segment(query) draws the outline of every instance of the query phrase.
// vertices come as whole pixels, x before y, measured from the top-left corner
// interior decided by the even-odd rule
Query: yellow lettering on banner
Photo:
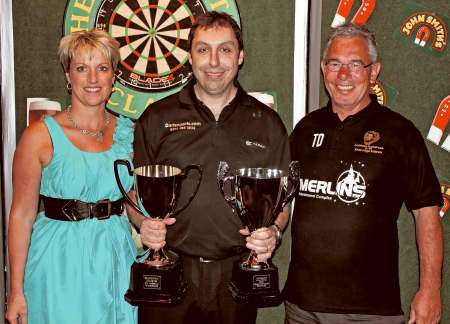
[[[409,36],[411,32],[411,31],[415,25],[421,22],[425,22],[426,17],[423,13],[422,15],[419,15],[411,17],[408,22],[405,23],[402,29],[402,32],[407,35]]]
[[[127,96],[123,110],[125,112],[132,113],[130,114],[134,114],[138,111],[136,110],[131,109],[131,104],[133,100],[134,96],[127,94]],[[114,93],[120,95],[118,96],[122,97],[126,94],[125,93],[122,89],[115,87],[114,88]],[[111,98],[110,98],[108,102],[109,105],[116,107],[120,104],[117,102],[112,101]]]
[[[124,112],[128,112],[129,113],[134,114],[138,111],[136,110],[131,109],[131,104],[133,100],[134,96],[127,94],[127,97],[124,108],[123,109]]]
[[[374,93],[378,95],[378,93],[382,91],[378,84],[374,84],[371,89],[373,92]]]
[[[113,88],[113,92],[118,94],[122,97],[123,97],[125,93],[124,92],[122,89],[115,87]],[[111,98],[108,100],[108,104],[112,106],[118,106],[119,104],[119,103],[112,101]]]
[[[74,3],[74,8],[77,8],[84,11],[89,14],[91,11],[94,4],[94,1],[88,0],[76,0]],[[90,3],[91,4],[86,4],[86,3]]]
[[[414,17],[412,17],[409,22],[413,26],[418,23],[418,17],[416,16]]]
[[[72,13],[71,20],[72,24],[74,21],[76,24],[76,26],[71,26],[70,29],[70,33],[71,33],[83,30],[88,30],[87,25],[85,26],[87,27],[81,27],[82,22],[87,24],[89,20],[89,17],[87,16],[83,16],[73,15]]]
[[[408,27],[403,27],[402,32],[406,34],[406,35],[410,35],[410,29],[406,28]]]
[[[377,97],[377,101],[382,105],[384,105],[384,95],[383,91],[379,85],[378,84],[374,84],[371,88],[371,90]]]
[[[431,24],[437,29],[438,29],[441,24],[440,23],[437,19],[434,18]]]
[[[225,8],[229,8],[229,1],[227,0],[218,0],[218,1],[212,4],[211,3],[211,7],[213,11],[220,7],[225,6]]]

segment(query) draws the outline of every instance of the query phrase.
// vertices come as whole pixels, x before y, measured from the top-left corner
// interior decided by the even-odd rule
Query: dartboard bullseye
[[[104,0],[101,5],[96,16],[96,25],[101,26],[120,42],[121,61],[117,74],[118,79],[123,84],[142,91],[153,91],[166,90],[183,83],[189,79],[191,72],[188,62],[188,37],[190,28],[195,21],[195,16],[206,11],[202,2],[192,1],[130,0],[132,1]]]
[[[102,29],[110,33],[120,44],[121,61],[116,72],[115,91],[107,104],[108,108],[120,114],[137,119],[149,104],[180,90],[191,77],[192,73],[189,63],[188,42],[189,31],[197,16],[205,12],[214,10],[228,13],[239,23],[239,14],[234,0],[79,0],[68,0],[64,17],[64,34],[82,30],[88,30],[94,28]]]

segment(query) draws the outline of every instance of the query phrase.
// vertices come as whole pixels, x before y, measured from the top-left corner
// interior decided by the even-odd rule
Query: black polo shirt
[[[363,110],[341,122],[336,114],[332,112],[331,105],[309,114],[297,125],[290,138],[292,159],[301,161],[301,182],[299,194],[296,199],[292,225],[292,258],[284,293],[287,300],[306,310],[320,312],[395,315],[402,314],[399,288],[397,219],[403,202],[409,210],[442,204],[440,188],[421,134],[412,123],[397,113],[381,106],[372,98],[371,104]]]
[[[177,94],[172,95],[151,105],[138,120],[135,131],[134,156],[136,167],[148,164],[167,164],[182,168],[190,164],[199,164],[203,170],[203,178],[199,189],[193,200],[186,209],[176,216],[177,222],[168,229],[166,241],[171,248],[184,254],[214,259],[219,259],[244,251],[245,241],[239,231],[243,226],[238,216],[234,214],[218,189],[217,180],[218,161],[225,161],[234,169],[248,167],[262,167],[287,169],[289,161],[289,144],[286,130],[277,113],[247,94],[240,86],[234,99],[224,108],[217,122],[210,110],[195,98],[193,82]],[[185,202],[193,187],[194,176],[188,178],[183,185],[180,203]]]

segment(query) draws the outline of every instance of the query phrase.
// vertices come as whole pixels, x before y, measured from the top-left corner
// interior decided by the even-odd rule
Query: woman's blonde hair
[[[68,72],[70,68],[70,63],[78,49],[83,48],[94,48],[100,51],[111,63],[113,70],[116,70],[119,60],[120,62],[119,42],[112,37],[105,31],[98,29],[93,29],[89,31],[82,31],[74,32],[65,36],[60,40],[58,52],[59,58],[65,72]]]

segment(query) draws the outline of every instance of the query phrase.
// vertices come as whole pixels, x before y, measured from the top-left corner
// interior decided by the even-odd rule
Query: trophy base
[[[147,295],[139,293],[135,293],[130,290],[127,291],[124,297],[127,302],[134,306],[144,306],[159,305],[157,306],[166,305],[178,305],[182,303],[184,299],[184,295],[186,290],[186,284],[180,290],[177,295],[173,296],[165,294],[155,294]]]
[[[257,269],[248,268],[242,265],[242,261],[236,261],[233,266],[232,278],[228,288],[236,302],[250,304],[258,308],[271,307],[281,304],[282,298],[279,290],[278,279],[278,269],[272,262],[268,262],[269,267]]]
[[[186,284],[183,279],[183,271],[181,259],[176,253],[168,250],[167,254],[171,262],[163,266],[154,266],[144,263],[133,263],[131,268],[130,287],[125,295],[125,300],[133,306],[158,305],[176,305],[181,304],[184,299],[186,288]]]

